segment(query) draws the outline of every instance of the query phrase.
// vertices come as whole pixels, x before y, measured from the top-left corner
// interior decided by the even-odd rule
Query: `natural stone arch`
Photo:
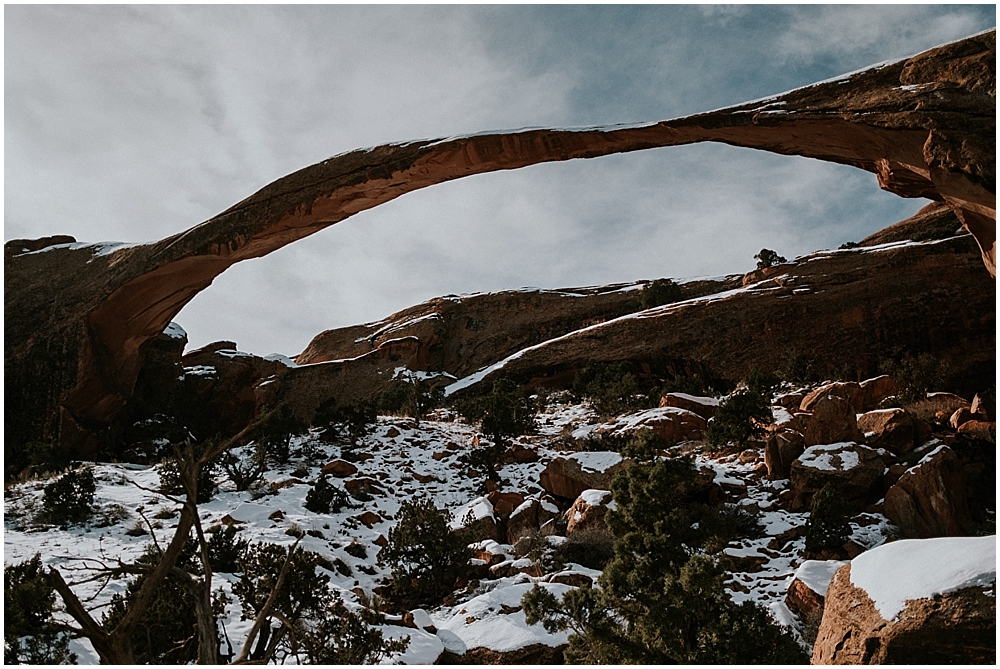
[[[279,179],[243,201],[198,226],[155,243],[104,252],[93,246],[65,244],[37,253],[38,246],[16,240],[5,245],[5,356],[7,424],[9,439],[56,437],[65,445],[82,446],[94,429],[109,422],[130,397],[142,362],[143,349],[195,295],[235,262],[261,256],[411,191],[466,176],[536,164],[710,141],[845,164],[875,173],[881,187],[904,197],[925,197],[947,203],[978,241],[988,271],[995,276],[995,30],[892,63],[762,100],[702,114],[650,124],[573,129],[535,129],[386,145],[342,154]]]

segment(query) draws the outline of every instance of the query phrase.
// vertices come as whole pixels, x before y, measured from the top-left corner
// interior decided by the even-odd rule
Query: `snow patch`
[[[852,563],[850,578],[852,583],[867,593],[884,620],[892,621],[905,609],[907,600],[924,599],[978,585],[988,585],[996,580],[996,535],[981,537],[953,537],[901,540],[886,544],[861,554]]]
[[[187,335],[186,331],[176,322],[170,322],[162,333],[171,338],[178,339],[185,339]]]
[[[815,560],[805,560],[795,572],[795,578],[824,598],[834,574],[844,565],[849,561],[831,560],[827,561]]]

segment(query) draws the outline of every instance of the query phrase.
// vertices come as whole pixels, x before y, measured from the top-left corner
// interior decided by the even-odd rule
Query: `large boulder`
[[[968,538],[946,538],[896,541],[868,551],[837,571],[826,594],[823,617],[812,655],[813,664],[995,664],[996,657],[996,536]]]
[[[589,529],[604,527],[604,518],[612,501],[612,496],[610,492],[605,490],[586,490],[576,499],[568,511],[567,516],[568,521],[566,531],[567,536],[573,533]]]
[[[926,455],[913,467],[907,469],[885,494],[884,511],[887,518],[898,527],[903,537],[922,538],[949,536],[963,536],[971,532],[973,524],[967,497],[965,479],[962,464],[952,449],[942,445]]]
[[[806,560],[798,567],[786,593],[785,604],[805,625],[807,629],[817,630],[822,620],[824,604],[829,585],[835,573],[847,563],[843,561],[833,560]]]
[[[875,448],[882,448],[897,454],[908,452],[914,448],[918,433],[913,415],[902,409],[894,408],[890,409],[870,411],[860,416],[857,420],[858,429],[863,433],[865,443]]]
[[[765,444],[764,455],[768,478],[773,480],[789,478],[792,464],[805,450],[803,437],[799,432],[792,430],[783,430],[768,435]]]
[[[631,434],[648,429],[658,434],[671,443],[702,437],[707,427],[706,419],[693,411],[672,406],[662,406],[619,417],[614,421],[598,427],[598,433],[618,436]]]
[[[880,494],[882,478],[885,472],[885,466],[878,452],[872,448],[852,442],[817,445],[806,449],[799,458],[792,462],[790,471],[792,498],[792,510],[803,510],[809,507],[813,495],[826,485],[831,484],[837,490],[845,504],[851,508],[859,511]]]
[[[820,396],[812,405],[812,414],[806,421],[805,428],[803,436],[807,447],[819,444],[829,444],[848,441],[858,441],[859,435],[855,410],[851,402],[834,394],[829,393]]]
[[[677,392],[665,393],[661,398],[659,405],[661,407],[674,407],[687,410],[697,414],[707,420],[713,417],[720,404],[720,400],[718,398],[698,396]]]
[[[546,491],[555,496],[574,501],[583,492],[590,489],[609,490],[611,478],[626,465],[620,454],[613,452],[582,452],[563,457],[553,458],[540,475],[540,484]]]
[[[804,411],[813,411],[820,400],[830,396],[838,397],[845,400],[851,404],[857,413],[864,411],[860,384],[855,382],[831,382],[821,386],[807,394],[800,403],[799,410]]]
[[[892,378],[887,375],[883,375],[860,382],[859,403],[861,407],[861,411],[870,411],[877,408],[880,403],[887,398],[896,395],[899,391],[898,385]]]

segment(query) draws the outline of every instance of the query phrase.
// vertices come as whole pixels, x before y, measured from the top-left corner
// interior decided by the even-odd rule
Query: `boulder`
[[[506,520],[514,510],[518,508],[525,502],[525,498],[523,494],[514,492],[501,492],[500,490],[488,493],[487,499],[493,507],[494,514],[502,520]]]
[[[520,538],[536,532],[541,527],[538,519],[539,501],[534,499],[529,499],[512,511],[506,523],[506,542],[514,546]]]
[[[335,460],[321,467],[321,474],[328,475],[338,478],[347,478],[354,475],[358,472],[358,468],[353,464],[344,460]]]
[[[973,527],[962,464],[952,449],[943,444],[925,456],[914,466],[905,471],[885,494],[884,513],[893,525],[897,526],[904,537],[921,538],[967,535]]]
[[[996,537],[905,540],[889,543],[862,554],[836,572],[827,592],[822,620],[811,660],[815,664],[994,664],[996,659]]]
[[[773,480],[789,478],[792,464],[804,451],[804,439],[800,433],[792,430],[785,430],[769,434],[765,443],[764,456],[768,478]]]
[[[520,444],[515,443],[503,454],[503,459],[505,463],[529,463],[538,461],[541,458],[535,450],[524,446]]]
[[[588,529],[604,527],[604,518],[608,510],[608,506],[612,501],[611,491],[601,490],[586,490],[580,494],[568,511],[567,516],[568,521],[566,531],[567,536],[573,533]]]
[[[816,445],[858,441],[859,435],[855,410],[850,401],[836,395],[827,393],[820,396],[811,404],[812,414],[806,421],[804,435],[804,442],[807,447]],[[805,399],[802,404],[807,404]]]
[[[883,375],[860,382],[859,403],[861,407],[861,411],[870,411],[876,409],[882,401],[899,393],[899,389],[898,385],[892,378],[887,375]]]
[[[948,420],[948,425],[953,429],[958,429],[963,424],[973,419],[973,413],[970,408],[962,407],[951,414]]]
[[[632,434],[647,429],[651,429],[671,443],[702,437],[707,427],[707,420],[695,412],[671,406],[662,406],[619,417],[613,422],[598,427],[598,433],[605,433],[618,436]]]
[[[709,397],[696,396],[683,393],[666,393],[661,398],[659,405],[661,407],[674,407],[690,411],[697,414],[707,420],[715,415],[720,403],[720,399]]]
[[[856,413],[864,411],[860,384],[853,382],[830,382],[812,391],[803,398],[799,406],[800,411],[813,411],[821,399],[831,396],[843,399],[852,405]]]
[[[576,499],[583,491],[591,489],[609,490],[610,481],[614,474],[626,465],[620,454],[612,452],[583,452],[564,457],[558,457],[550,461],[540,475],[540,485],[553,496],[569,499]]]
[[[383,519],[378,514],[371,511],[366,511],[352,517],[369,529],[373,528],[375,524],[383,522]]]
[[[546,582],[568,585],[576,587],[593,586],[594,580],[590,575],[576,571],[565,571],[551,575]]]
[[[825,598],[830,582],[837,571],[848,562],[833,560],[807,560],[799,566],[787,590],[785,602],[789,609],[803,622],[807,629],[817,630],[822,619]],[[806,639],[810,642],[814,639]]]
[[[345,490],[353,497],[360,499],[365,498],[365,496],[378,496],[386,494],[380,484],[376,479],[364,476],[346,480],[344,483]]]
[[[978,439],[989,441],[995,443],[996,441],[996,426],[995,422],[991,422],[975,420],[970,420],[961,425],[958,429],[957,433]]]
[[[970,408],[972,413],[983,417],[980,419],[988,421],[994,417],[995,409],[995,399],[985,398],[981,394],[977,393],[974,397]]]
[[[858,428],[864,435],[865,443],[874,448],[882,448],[897,454],[908,452],[914,448],[917,432],[913,415],[902,409],[894,408],[890,409],[869,411],[858,418],[857,423]]]
[[[885,466],[878,452],[872,448],[852,442],[810,446],[792,463],[790,471],[791,509],[795,511],[808,509],[814,494],[827,484],[831,484],[839,492],[847,506],[857,511],[862,510],[881,493],[881,484]]]

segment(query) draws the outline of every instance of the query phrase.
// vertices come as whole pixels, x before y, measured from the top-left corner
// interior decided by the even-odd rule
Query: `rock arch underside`
[[[5,421],[8,440],[52,439],[83,454],[93,434],[107,425],[132,396],[146,349],[187,302],[235,262],[267,254],[356,214],[418,189],[470,175],[543,163],[710,141],[850,165],[875,174],[881,187],[903,197],[923,197],[945,204],[977,241],[987,272],[995,278],[996,242],[995,185],[995,31],[989,31],[908,58],[762,100],[683,118],[647,124],[576,129],[535,129],[393,144],[341,154],[280,179],[200,225],[155,243],[112,249],[74,243],[67,237],[9,241],[5,246]]]

